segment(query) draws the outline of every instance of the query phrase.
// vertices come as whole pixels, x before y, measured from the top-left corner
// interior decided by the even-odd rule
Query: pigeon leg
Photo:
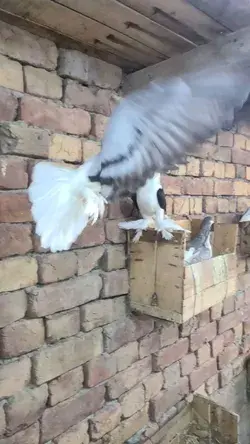
[[[173,220],[169,218],[166,215],[164,218],[164,212],[163,214],[159,211],[156,216],[156,230],[161,233],[163,238],[167,240],[169,240],[173,238],[172,232],[177,231],[181,231],[188,232],[188,230],[186,230],[179,225]]]
[[[136,230],[136,233],[132,240],[133,243],[137,243],[138,242],[142,235],[143,230],[147,230],[150,224],[150,221],[146,219],[138,219],[140,220],[130,221],[120,222],[118,226],[122,229],[128,230],[132,229]]]

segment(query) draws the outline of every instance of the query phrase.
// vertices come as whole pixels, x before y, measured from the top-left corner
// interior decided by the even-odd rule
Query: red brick
[[[91,122],[89,113],[81,109],[64,108],[51,101],[39,99],[31,96],[24,96],[21,100],[21,114],[20,116],[23,121],[27,123],[35,126],[47,128],[51,130],[64,132],[79,135],[88,135],[91,127]]]
[[[66,430],[73,425],[81,421],[101,408],[104,402],[105,386],[99,386],[88,390],[85,390],[76,395],[76,396],[53,407],[45,410],[43,415],[41,424],[42,428],[42,442],[45,442],[58,435]]]
[[[88,362],[84,367],[85,383],[87,387],[93,387],[115,375],[117,370],[116,360],[116,356],[107,355],[109,354],[105,353],[93,359]]]
[[[0,84],[2,87],[9,88],[13,90],[23,92],[24,88],[23,79],[22,65],[16,61],[10,59],[2,55],[0,55]]]
[[[102,265],[106,272],[107,271],[111,271],[115,269],[118,269],[125,268],[126,264],[126,254],[125,250],[124,245],[107,245],[105,252],[105,255],[102,262]]]
[[[191,351],[195,351],[199,348],[206,342],[208,342],[212,340],[216,335],[217,331],[216,326],[216,322],[212,322],[214,323],[207,324],[206,326],[200,328],[195,332],[191,334],[190,343],[190,345]]]
[[[24,319],[18,321],[3,328],[0,333],[1,352],[0,353],[1,357],[14,357],[24,353],[31,351],[40,347],[44,342],[44,328],[43,321],[39,319],[27,320],[29,319]]]
[[[233,193],[233,182],[232,182],[228,180],[217,180],[215,183],[215,195],[227,195],[231,196]]]
[[[72,396],[81,390],[83,385],[83,372],[82,367],[78,367],[66,373],[65,373],[49,383],[48,388],[49,386],[49,401],[50,407]]]
[[[67,279],[75,275],[77,271],[77,259],[76,255],[72,252],[62,252],[64,253],[49,254],[38,256],[37,255],[38,267],[39,283],[45,284]]]
[[[93,117],[93,124],[91,134],[92,132],[93,136],[100,140],[102,140],[104,136],[105,132],[108,122],[108,117],[104,116],[100,114],[94,114]]]
[[[109,241],[114,244],[121,244],[126,242],[126,234],[125,230],[121,230],[118,226],[119,221],[115,220],[110,220],[106,222],[106,236]]]
[[[184,215],[189,214],[189,198],[187,197],[175,197],[173,200],[173,213],[176,215]]]
[[[143,383],[145,391],[145,397],[146,401],[148,401],[156,396],[161,390],[163,386],[163,376],[161,372],[156,372],[158,373],[153,372],[155,373],[152,373],[147,377],[143,380]]]
[[[225,178],[234,178],[235,176],[235,165],[234,165],[230,163],[226,163],[225,166]]]
[[[210,320],[210,313],[209,309],[205,311],[204,311],[199,314],[198,314],[197,318],[199,327],[202,327],[208,324],[209,324]]]
[[[214,392],[216,392],[219,388],[219,384],[218,375],[214,375],[206,381],[205,386],[206,392],[210,395]]]
[[[104,438],[107,442],[109,444],[122,444],[126,442],[130,443],[129,442],[131,437],[136,433],[136,439],[138,439],[138,430],[140,431],[144,430],[148,427],[149,423],[148,416],[148,405],[146,405],[141,411],[137,412],[132,417],[125,420],[109,434]],[[99,440],[97,444],[101,444]]]
[[[223,351],[224,347],[224,336],[222,335],[220,335],[218,336],[212,340],[211,344],[212,346],[212,356],[215,357],[219,355]]]
[[[97,91],[91,89],[76,82],[71,80],[66,80],[65,97],[65,102],[67,105],[71,105],[85,109],[90,112],[103,114],[109,117],[111,110],[110,100],[112,92],[109,90],[98,89]]]
[[[81,326],[84,331],[88,331],[99,326],[102,326],[118,320],[118,319],[122,321],[122,318],[125,318],[127,312],[126,301],[125,297],[119,297],[111,299],[99,300],[86,304],[80,308],[81,316]]]
[[[103,274],[103,281],[104,285],[103,289],[103,293],[102,297],[106,298],[120,295],[127,294],[129,290],[128,272],[125,268],[124,270],[117,270],[108,272]]]
[[[104,343],[106,351],[110,353],[111,352],[116,350],[122,346],[132,341],[134,341],[144,336],[153,331],[154,325],[153,321],[151,318],[140,316],[142,317],[138,317],[134,317],[126,318],[127,319],[117,321],[105,327],[103,331],[104,333]]]
[[[230,211],[230,200],[228,199],[222,198],[224,199],[218,199],[218,212],[221,213],[229,213]]]
[[[179,337],[179,333],[178,326],[175,324],[171,322],[164,322],[164,324],[163,325],[160,321],[159,326],[160,324],[160,344],[161,348],[166,346],[171,345],[177,341]]]
[[[37,262],[33,257],[29,256],[17,256],[11,258],[3,259],[0,263],[0,292],[3,292],[17,290],[33,285],[37,284]]]
[[[15,122],[13,123],[4,123],[0,124],[1,148],[1,152],[4,154],[13,154],[27,156],[31,156],[38,157],[47,158],[48,156],[50,141],[50,135],[48,131],[29,127],[21,122]],[[33,159],[30,164],[37,162]]]
[[[42,413],[45,408],[48,396],[48,390],[47,385],[42,385],[42,386],[19,392],[14,396],[8,399],[8,402],[5,406],[6,419],[8,424],[7,429],[8,433],[14,433],[20,429],[32,424],[39,419]]]
[[[27,222],[32,221],[32,218],[30,210],[31,206],[27,194],[19,193],[13,193],[7,192],[5,193],[0,193],[0,222]]]
[[[166,175],[163,175],[162,178],[162,183],[164,190],[167,195],[174,194],[182,194],[183,188],[183,179],[179,177],[174,177]]]
[[[0,293],[0,328],[4,327],[9,324],[24,317],[26,312],[27,306],[27,297],[24,291],[20,290],[15,292],[5,293]]]
[[[198,368],[194,370],[193,371],[190,376],[190,382],[191,390],[194,391],[198,388],[206,381],[217,373],[217,370],[216,359],[210,359],[210,360],[206,362],[203,366]]]
[[[1,243],[0,258],[8,257],[16,254],[23,255],[32,250],[31,229],[31,225],[27,224],[0,224],[0,235]]]
[[[227,346],[224,350],[218,357],[218,368],[221,369],[225,366],[231,363],[231,361],[232,361],[238,357],[239,353],[239,349],[238,345],[234,344],[230,344],[232,345]]]
[[[0,440],[0,444],[39,444],[39,424],[38,422],[22,431],[19,432],[15,434],[10,437],[6,437]]]
[[[7,89],[0,87],[0,121],[13,121],[15,118],[17,112],[18,102],[17,98],[12,92]]]
[[[211,214],[215,213],[217,212],[218,200],[216,197],[206,197],[208,198],[204,198],[204,209],[206,213]]]
[[[189,393],[189,386],[187,377],[183,377],[178,384],[166,390],[162,391],[154,398],[150,402],[150,416],[151,420],[159,422],[161,418],[169,409],[175,405]]]
[[[231,329],[232,330],[227,330],[227,331],[223,333],[224,341],[224,345],[225,347],[233,343],[235,339],[235,334],[233,330]],[[239,325],[241,325],[240,323]]]
[[[181,337],[186,337],[190,336],[191,333],[197,330],[198,326],[198,320],[197,316],[190,319],[182,324],[180,329]]]
[[[192,354],[188,354],[182,358],[180,363],[181,365],[181,375],[184,376],[189,375],[193,370],[196,366],[196,357],[194,353],[190,353]]]
[[[218,145],[228,147],[232,147],[234,142],[234,135],[229,131],[222,131],[218,133]]]
[[[204,344],[202,347],[197,350],[197,360],[198,366],[202,366],[205,362],[209,360],[211,356],[211,349],[209,344]]]
[[[164,388],[169,388],[176,385],[177,384],[179,384],[180,380],[180,362],[175,362],[175,363],[169,366],[163,371],[164,383]]]
[[[125,345],[113,352],[111,356],[115,357],[116,360],[117,370],[119,372],[125,369],[139,359],[138,344],[137,340],[133,342],[129,342],[131,343]]]
[[[113,377],[107,382],[107,386],[109,399],[115,399],[117,398],[137,384],[150,374],[152,372],[152,368],[151,357],[147,357],[142,360],[135,363],[130,367],[124,370]]]
[[[225,162],[231,162],[231,160],[232,154],[231,156],[232,151],[231,147],[229,148],[216,146],[214,151],[210,153],[210,157],[214,160]]]
[[[73,244],[73,248],[81,248],[90,247],[98,245],[102,245],[105,241],[105,237],[104,226],[102,221],[98,221],[95,225],[91,226],[87,226],[85,230],[83,232],[78,238],[75,244]]]
[[[28,315],[31,317],[41,317],[78,306],[99,298],[100,293],[102,286],[102,279],[96,274],[91,274],[76,278],[70,280],[41,287],[35,287],[27,289],[28,296]]]
[[[3,363],[0,367],[0,397],[7,397],[11,396],[20,391],[28,384],[30,380],[31,366],[30,359],[26,356],[27,357],[22,357],[18,360],[10,362]]]
[[[154,371],[157,371],[166,367],[170,365],[183,357],[188,352],[189,342],[187,338],[182,338],[184,339],[180,339],[177,343],[164,348],[157,353],[153,355],[153,367]]]
[[[250,152],[248,151],[242,150],[235,148],[232,151],[232,162],[238,164],[246,165],[250,165]]]
[[[218,326],[218,330],[219,334],[220,334],[231,328],[233,328],[237,326],[239,324],[240,320],[240,313],[235,311],[224,316],[219,320]]]
[[[211,321],[217,320],[221,318],[222,308],[222,303],[219,303],[217,304],[212,307],[211,307],[210,311]]]
[[[225,299],[223,303],[223,315],[225,315],[234,311],[235,309],[235,296],[233,296]]]
[[[61,99],[62,95],[62,79],[54,72],[48,72],[47,70],[43,69],[36,68],[32,66],[24,66],[25,91],[30,94],[33,94],[38,96],[47,97],[53,99]]]
[[[79,308],[74,308],[74,309],[57,313],[53,315],[46,317],[45,321],[46,329],[46,337],[48,342],[54,342],[61,339],[77,334],[80,330],[80,315]]]
[[[160,348],[160,336],[158,331],[154,331],[139,341],[139,355],[141,359],[153,353],[158,351]]]
[[[2,156],[0,160],[0,189],[20,189],[27,188],[28,182],[27,165],[27,161],[21,158],[10,156],[12,157],[7,157]]]
[[[119,401],[121,405],[122,413],[122,418],[126,418],[130,417],[143,408],[145,402],[144,399],[145,397],[144,392],[144,388],[142,384],[140,384],[140,385],[133,388],[127,392],[119,398]]]
[[[103,246],[99,246],[95,247],[87,248],[80,250],[76,252],[78,268],[78,275],[83,275],[89,272],[100,265],[101,260],[102,261],[105,250]]]
[[[236,178],[242,179],[246,179],[246,167],[242,165],[236,165]],[[240,181],[238,181],[238,184],[240,184]],[[239,194],[241,194],[240,192]]]
[[[107,404],[100,410],[94,414],[94,415],[90,420],[90,435],[92,439],[96,441],[98,439],[102,438],[102,436],[109,432],[119,425],[122,413],[120,404],[114,401]]]
[[[58,436],[53,440],[54,444],[89,444],[89,436],[88,431],[89,425],[88,420],[85,420],[71,427],[64,432]],[[101,444],[99,440],[97,444]]]
[[[214,181],[213,179],[201,178],[185,178],[184,183],[184,194],[195,195],[213,195],[214,187]]]
[[[219,372],[219,384],[221,388],[229,384],[233,378],[233,369],[231,365],[229,365],[225,367]]]

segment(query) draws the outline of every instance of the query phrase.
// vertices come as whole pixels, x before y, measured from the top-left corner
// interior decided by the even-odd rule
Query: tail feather
[[[73,169],[65,166],[59,166],[49,162],[41,162],[36,165],[33,172],[33,179],[28,191],[30,200],[32,204],[32,212],[33,218],[36,223],[36,232],[41,238],[41,244],[43,248],[49,248],[52,252],[68,250],[89,223],[93,224],[97,221],[98,217],[102,217],[104,213],[106,201],[100,193],[101,189],[100,185],[91,183],[88,178],[87,173],[87,169],[83,166],[77,169]]]

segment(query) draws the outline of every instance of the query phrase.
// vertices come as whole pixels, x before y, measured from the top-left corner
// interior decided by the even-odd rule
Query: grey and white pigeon
[[[154,177],[146,180],[145,185],[139,188],[136,193],[131,196],[135,206],[139,211],[142,217],[142,219],[131,221],[127,221],[119,223],[119,228],[127,230],[133,229],[137,231],[132,241],[137,243],[142,235],[143,230],[146,230],[150,227],[155,229],[159,232],[161,232],[163,239],[169,240],[173,237],[172,232],[177,230],[182,231],[189,231],[185,230],[166,215],[166,199],[163,188],[161,184],[161,177],[159,173],[155,173]]]
[[[207,216],[202,221],[199,233],[192,239],[188,242],[187,247],[185,253],[184,262],[186,266],[206,260],[212,258],[213,253],[211,244],[210,240],[211,234],[211,230],[214,223],[212,216]]]
[[[152,82],[141,90],[133,92],[121,101],[115,109],[108,123],[104,136],[100,153],[94,156],[78,168],[74,169],[48,162],[40,162],[35,165],[31,183],[28,191],[33,218],[36,223],[35,231],[40,237],[42,247],[49,248],[52,252],[68,250],[89,223],[95,223],[99,217],[103,216],[106,202],[111,201],[127,194],[134,193],[158,172],[163,173],[169,170],[174,165],[182,163],[188,154],[199,151],[201,143],[218,132],[226,122],[233,122],[236,111],[240,110],[247,99],[250,91],[249,62],[246,57],[247,64],[236,64],[229,66],[219,61],[209,62],[203,69]]]
[[[239,222],[250,222],[250,208],[248,208],[242,216]]]

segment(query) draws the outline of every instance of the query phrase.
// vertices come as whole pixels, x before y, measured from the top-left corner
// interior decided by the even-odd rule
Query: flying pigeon
[[[172,220],[166,216],[166,199],[163,188],[161,184],[161,174],[156,172],[153,178],[147,179],[146,183],[136,191],[138,192],[131,196],[135,206],[139,211],[142,217],[142,219],[131,221],[127,221],[119,223],[119,228],[127,230],[133,229],[137,232],[131,242],[138,242],[142,235],[143,230],[147,230],[149,227],[154,228],[159,232],[161,232],[163,239],[169,240],[174,236],[170,233],[175,230],[186,231]]]
[[[149,83],[145,88],[131,93],[118,104],[109,120],[104,136],[100,153],[94,156],[77,169],[73,169],[47,162],[39,162],[34,167],[32,181],[28,190],[33,218],[36,223],[36,232],[40,237],[42,247],[48,248],[53,252],[69,249],[87,225],[95,223],[99,217],[103,216],[106,203],[130,193],[134,193],[157,173],[165,173],[174,165],[182,163],[188,154],[199,151],[201,142],[217,133],[223,126],[225,122],[233,121],[236,112],[243,106],[249,95],[250,85],[248,67],[237,65],[226,66],[217,62],[213,65],[210,60],[208,65],[201,70]]]
[[[210,242],[211,232],[212,227],[214,222],[211,216],[207,216],[202,221],[199,233],[192,239],[191,239],[187,245],[187,250],[186,248],[184,262],[186,266],[212,258],[212,247]]]

